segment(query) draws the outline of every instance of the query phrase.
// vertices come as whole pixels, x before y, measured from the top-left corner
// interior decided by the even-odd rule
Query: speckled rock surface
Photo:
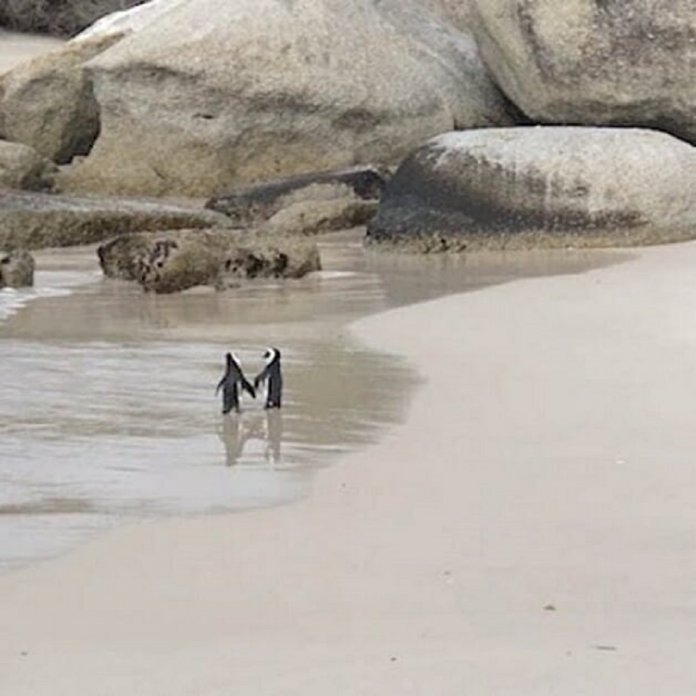
[[[32,286],[34,281],[34,276],[35,262],[32,256],[27,250],[21,249],[14,249],[10,251],[3,251],[0,248],[0,288],[5,287],[17,288],[22,287]]]
[[[294,203],[281,210],[259,228],[267,233],[278,236],[297,235],[314,235],[326,232],[349,229],[367,224],[376,214],[378,207],[378,200],[357,200],[352,197],[307,201]]]
[[[0,189],[4,188],[34,190],[47,190],[52,188],[57,169],[56,165],[40,155],[32,148],[22,144],[0,140]]]
[[[388,185],[377,215],[368,227],[368,242],[390,244],[423,251],[523,248],[542,246],[623,246],[696,238],[696,149],[673,137],[659,132],[637,129],[565,127],[535,127],[510,129],[492,129],[446,134],[428,142],[404,161]]]
[[[149,200],[100,197],[59,196],[49,194],[0,191],[0,247],[43,248],[87,244],[106,239],[114,235],[143,230],[153,230],[190,227],[222,227],[230,225],[229,220],[219,213],[195,207]]]
[[[472,19],[472,4],[473,0],[421,0],[423,6],[433,13],[449,22],[457,28],[463,31],[470,31]]]
[[[199,285],[211,285],[221,289],[235,286],[244,280],[255,278],[298,278],[321,267],[317,246],[303,239],[273,238],[262,234],[225,229],[177,230],[124,235],[100,246],[97,253],[106,276],[138,281],[145,290],[160,293],[178,292]]]
[[[313,170],[337,168],[370,161],[394,162],[431,135],[456,128],[511,124],[508,105],[482,65],[474,40],[408,0],[306,0],[290,3],[280,0],[239,0],[225,4],[215,0],[191,0],[172,7],[87,63],[101,115],[101,132],[87,159],[71,170],[65,184],[70,190],[153,195],[214,195],[232,186]]]
[[[84,63],[120,39],[116,34],[82,42],[69,42],[54,51],[22,64],[0,77],[0,136],[31,146],[44,156],[60,164],[68,162],[76,155],[84,155],[89,151],[99,131],[99,115],[90,80],[84,69]]]
[[[696,82],[693,77],[696,60],[696,5],[690,0],[673,0],[657,3],[652,0],[562,0],[473,0],[475,33],[484,61],[505,93],[533,120],[548,123],[601,125],[612,124],[659,128],[694,142],[696,138]]]

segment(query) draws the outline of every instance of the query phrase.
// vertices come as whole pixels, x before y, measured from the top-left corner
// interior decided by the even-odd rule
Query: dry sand
[[[0,693],[15,696],[150,696],[464,694],[690,695],[696,691],[694,608],[696,604],[693,407],[696,381],[696,243],[643,250],[636,260],[578,275],[524,280],[393,311],[358,322],[354,332],[371,346],[405,355],[426,377],[406,420],[380,444],[348,457],[319,476],[309,499],[287,507],[216,518],[147,523],[116,531],[61,559],[0,578]]]

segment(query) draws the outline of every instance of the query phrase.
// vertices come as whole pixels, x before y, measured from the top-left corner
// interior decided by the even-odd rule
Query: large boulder
[[[321,267],[317,246],[301,239],[277,239],[258,233],[224,229],[182,230],[131,234],[119,237],[100,246],[97,250],[101,266],[106,276],[137,281],[147,291],[166,293],[181,291],[199,285],[211,285],[221,289],[237,285],[243,280],[251,278],[298,278]]]
[[[4,252],[0,249],[0,288],[5,287],[12,287],[14,288],[32,286],[34,273],[35,263],[33,257],[28,251],[21,249],[14,249],[8,252]]]
[[[7,188],[33,190],[46,190],[52,187],[57,168],[55,164],[40,155],[31,147],[18,143],[14,143],[0,140],[0,189]]]
[[[696,237],[696,148],[661,132],[636,129],[573,127],[524,127],[512,129],[490,129],[446,134],[431,140],[405,160],[387,186],[378,214],[368,227],[368,240],[375,243],[386,242],[425,251],[515,248],[538,246],[620,246],[674,241]]]
[[[483,68],[474,40],[408,0],[239,0],[223,3],[218,0],[193,0],[177,3],[88,62],[101,115],[101,132],[88,158],[70,171],[65,184],[69,189],[121,193],[211,195],[235,185],[316,169],[329,169],[367,161],[394,162],[427,137],[450,129],[511,123],[508,105]]]
[[[696,141],[696,82],[693,78],[693,67],[696,61],[696,7],[691,0],[674,0],[656,5],[655,0],[563,0],[473,0],[475,12],[475,33],[485,62],[506,94],[531,119],[547,123],[602,125],[611,124],[656,127],[692,141]]]
[[[38,193],[24,193],[0,190],[0,248],[34,248],[67,246],[93,243],[117,235],[136,231],[181,228],[225,227],[231,224],[224,215],[192,206],[147,200],[93,197],[60,196]]]
[[[56,50],[19,65],[0,78],[0,137],[30,145],[44,156],[60,164],[68,162],[75,156],[88,153],[99,131],[99,111],[94,96],[91,82],[84,69],[84,63],[119,40],[119,33],[93,39],[68,43]]]

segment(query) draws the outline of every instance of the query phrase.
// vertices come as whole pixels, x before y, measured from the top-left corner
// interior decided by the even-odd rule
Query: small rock
[[[246,187],[212,198],[206,203],[206,207],[226,214],[237,226],[254,226],[272,219],[286,208],[291,208],[297,204],[317,204],[323,201],[341,200],[354,202],[379,200],[386,184],[385,173],[370,165],[337,170],[311,173],[278,179]]]
[[[331,200],[309,201],[295,203],[279,211],[260,228],[271,235],[310,235],[339,230],[348,229],[366,224],[377,212],[377,201],[356,200],[351,198],[342,198]]]
[[[32,256],[28,251],[21,249],[15,249],[5,253],[0,250],[0,288],[5,287],[10,287],[15,288],[32,286],[35,266],[34,260]]]
[[[146,291],[161,293],[177,292],[199,285],[210,285],[222,290],[238,286],[242,280],[259,277],[274,278],[298,278],[321,267],[318,250],[315,244],[303,239],[275,239],[259,233],[225,229],[175,230],[156,233],[139,233],[120,236],[100,246],[97,251],[103,271],[107,276],[138,281]]]

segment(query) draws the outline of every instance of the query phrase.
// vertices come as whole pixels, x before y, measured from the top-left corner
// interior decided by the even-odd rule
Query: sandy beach
[[[696,578],[692,403],[696,373],[696,243],[618,252],[525,253],[417,259],[405,256],[368,257],[340,238],[322,249],[329,274],[277,289],[255,286],[238,293],[197,293],[171,298],[145,297],[135,289],[97,279],[93,253],[40,253],[37,296],[0,306],[0,347],[3,370],[0,430],[0,506],[0,559],[29,565],[0,574],[0,695],[5,696],[274,696],[495,695],[690,696],[696,689],[694,614]],[[227,432],[209,390],[231,334],[248,360],[269,335],[288,344],[288,400],[284,435],[273,438],[271,424],[252,411]],[[61,41],[0,32],[0,73]],[[175,378],[149,385],[140,378],[164,365]],[[101,514],[90,542],[79,544],[94,512]],[[52,498],[47,469],[70,496]],[[168,405],[166,415],[147,407],[152,395]],[[242,457],[245,437],[255,446]],[[102,389],[104,375],[120,376]],[[66,514],[77,526],[60,528]]]
[[[574,275],[526,279],[384,312],[356,322],[350,330],[365,346],[402,356],[424,377],[402,425],[392,428],[380,443],[350,454],[315,478],[310,495],[293,505],[229,516],[149,522],[117,529],[59,559],[0,576],[0,692],[18,696],[119,695],[336,694],[690,694],[695,688],[693,615],[696,566],[693,561],[693,420],[690,414],[696,370],[696,329],[694,325],[696,243],[646,249],[617,264]]]
[[[293,282],[259,281],[226,293],[200,288],[180,294],[157,296],[143,293],[137,285],[103,278],[93,246],[40,252],[35,288],[0,291],[0,354],[4,371],[0,414],[0,572],[61,554],[107,527],[139,519],[176,515],[217,514],[290,503],[311,492],[313,474],[347,451],[377,441],[385,427],[401,421],[418,375],[404,360],[361,346],[345,327],[358,318],[394,307],[533,275],[577,271],[616,260],[614,254],[557,253],[493,254],[477,259],[446,257],[424,258],[366,252],[361,243],[363,230],[328,235],[320,241],[324,270]],[[263,411],[261,399],[246,402],[239,418],[222,417],[214,392],[225,351],[233,349],[251,377],[262,365],[262,345],[281,345],[286,377],[286,408],[279,413]]]

